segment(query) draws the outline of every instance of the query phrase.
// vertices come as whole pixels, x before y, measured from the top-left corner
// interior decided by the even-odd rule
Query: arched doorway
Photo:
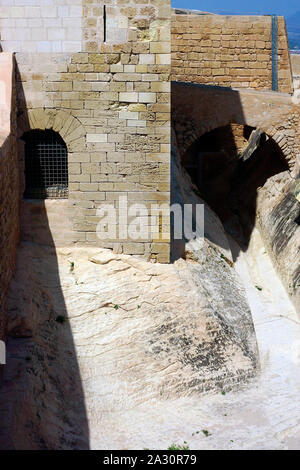
[[[58,133],[52,130],[31,130],[23,135],[23,139],[25,143],[25,187],[24,198],[29,199],[45,199],[50,198],[57,199],[61,198],[65,200],[68,196],[68,156],[67,147],[64,141]]]

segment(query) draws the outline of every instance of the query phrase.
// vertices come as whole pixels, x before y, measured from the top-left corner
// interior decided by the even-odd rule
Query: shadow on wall
[[[89,431],[83,390],[77,356],[61,284],[55,247],[49,226],[45,202],[28,200],[23,202],[31,219],[25,222],[31,224],[31,241],[22,241],[19,249],[17,271],[11,285],[8,303],[7,348],[7,364],[4,369],[0,406],[1,418],[0,449],[48,449],[52,450],[67,449],[89,449]],[[17,71],[19,107],[20,112],[24,113],[26,103]],[[40,229],[42,230],[44,243],[34,243]],[[20,172],[24,179],[24,159],[20,157]],[[22,154],[24,147],[20,141],[19,150]],[[20,192],[24,194],[24,184]],[[71,275],[72,265],[68,266]],[[71,276],[70,282],[76,282]]]
[[[0,126],[1,130],[0,141],[0,248],[0,340],[6,342],[6,327],[7,293],[11,279],[15,271],[17,252],[17,248],[19,241],[20,232],[19,221],[19,181],[18,166],[16,144],[16,117],[14,67],[14,56],[10,53],[0,54]],[[0,383],[4,367],[0,363]]]
[[[262,132],[257,145],[252,148],[249,159],[249,150],[252,138],[256,129],[247,125],[239,93],[233,90],[216,87],[209,87],[177,83],[172,83],[172,123],[175,133],[182,166],[186,171],[194,185],[194,192],[211,207],[220,219],[227,233],[231,234],[236,240],[242,250],[247,250],[252,231],[257,217],[258,191],[273,176],[283,172],[288,172],[289,167],[281,149],[274,140]],[[196,202],[180,195],[172,177],[171,199],[172,203],[179,202],[181,197],[185,203]],[[219,242],[212,238],[213,231],[208,230],[205,222],[205,237],[222,248],[226,248],[226,241],[223,237]],[[172,249],[174,258],[174,253],[178,252],[173,241]],[[295,222],[290,232],[295,232],[297,226]],[[201,93],[201,99],[197,99],[197,88]],[[233,261],[239,253],[233,253]],[[207,96],[202,92],[207,88]],[[197,114],[202,117],[197,121]],[[295,200],[295,210],[297,210],[297,205]],[[172,163],[174,169],[174,157]]]

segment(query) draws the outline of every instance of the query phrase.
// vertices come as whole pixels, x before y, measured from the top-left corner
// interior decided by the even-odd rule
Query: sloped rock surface
[[[282,279],[296,309],[300,314],[300,209],[300,204],[295,193],[297,180],[293,179],[289,172],[286,171],[272,177],[266,183],[258,192],[257,207],[258,216],[257,221],[266,246],[274,264]]]
[[[224,260],[216,248],[205,242],[199,262],[179,260],[173,265],[152,264],[143,260],[94,248],[53,249],[49,247],[23,242],[19,250],[18,270],[11,287],[9,303],[9,322],[8,363],[5,370],[0,403],[2,429],[0,436],[1,448],[87,449],[92,441],[92,448],[100,448],[107,439],[107,433],[116,433],[113,417],[127,410],[133,410],[154,400],[163,402],[189,395],[198,395],[205,391],[230,390],[254,374],[257,366],[257,349],[250,311],[241,286],[234,271]]]

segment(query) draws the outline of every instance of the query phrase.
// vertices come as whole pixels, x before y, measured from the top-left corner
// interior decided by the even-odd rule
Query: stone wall
[[[101,245],[124,253],[145,255],[166,263],[169,259],[169,216],[152,218],[151,222],[160,233],[138,240],[111,238],[101,241],[95,233],[100,218],[96,214],[99,204],[111,204],[118,207],[119,196],[127,196],[130,203],[144,203],[147,207],[158,202],[169,203],[170,153],[170,4],[164,0],[133,1],[125,5],[122,0],[107,2],[96,0],[92,3],[82,2],[82,41],[80,47],[74,43],[69,52],[36,52],[35,48],[16,53],[18,105],[19,110],[18,129],[19,139],[29,129],[52,129],[59,133],[67,144],[69,157],[69,218],[72,222],[72,231],[66,230],[65,244],[70,242]],[[102,37],[97,35],[97,22],[105,3],[107,24],[123,25],[126,30],[127,42],[119,43],[124,36],[113,35],[111,27],[105,44]],[[3,41],[3,47],[14,50],[14,45]],[[20,160],[24,159],[23,151],[20,143]],[[12,20],[6,17],[6,25]],[[162,242],[162,233],[167,234]],[[70,5],[68,12],[74,11]],[[40,7],[40,15],[44,7]]]
[[[47,2],[42,2],[39,0],[26,1],[12,0],[8,2],[5,0],[0,0],[0,15],[1,43],[3,51],[26,52],[64,52],[82,49],[82,24],[83,8],[81,0],[47,0]]]
[[[292,73],[294,78],[298,78],[299,80],[300,74],[300,54],[291,54],[291,59]]]
[[[38,0],[0,0],[0,19],[1,43],[3,51],[26,52],[80,52],[84,51],[97,52],[104,41],[116,43],[123,43],[129,41],[131,33],[129,28],[141,20],[145,20],[169,16],[169,2],[146,0],[134,0],[126,2],[122,0],[49,0],[45,3]]]
[[[172,14],[172,80],[226,86],[270,90],[272,85],[271,34],[271,16],[230,16],[186,14]],[[291,93],[293,89],[288,42],[286,31],[285,21],[283,17],[278,17],[278,65],[279,91]]]
[[[13,82],[13,59],[12,54],[0,53],[0,339],[3,339],[5,332],[5,320],[6,300],[9,284],[15,268],[16,254],[19,237],[19,192],[18,169],[16,142],[15,113],[15,96]]]

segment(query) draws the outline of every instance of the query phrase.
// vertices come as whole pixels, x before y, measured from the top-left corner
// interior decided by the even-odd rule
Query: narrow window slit
[[[103,39],[105,43],[106,41],[106,5],[104,5],[103,8],[103,26],[104,30],[103,35],[104,35]]]

